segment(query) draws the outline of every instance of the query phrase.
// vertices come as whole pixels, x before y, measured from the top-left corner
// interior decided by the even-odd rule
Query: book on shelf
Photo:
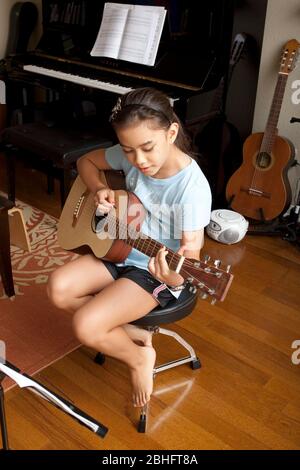
[[[94,45],[90,54],[93,56],[102,56],[152,66],[154,65],[166,15],[165,7],[155,6],[109,3],[105,3],[101,25]]]

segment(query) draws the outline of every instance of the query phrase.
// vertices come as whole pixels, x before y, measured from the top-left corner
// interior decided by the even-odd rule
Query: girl
[[[137,195],[148,212],[140,230],[165,245],[153,259],[133,249],[124,262],[116,264],[98,259],[91,253],[57,269],[51,276],[48,287],[49,297],[56,306],[74,313],[73,320],[74,331],[80,342],[103,353],[119,359],[128,365],[131,376],[134,406],[142,407],[149,401],[153,386],[153,371],[156,354],[151,342],[151,334],[128,323],[144,316],[158,305],[165,306],[172,299],[179,296],[183,278],[180,274],[170,269],[166,260],[166,246],[188,258],[198,259],[203,242],[203,229],[210,222],[211,196],[209,186],[198,165],[190,158],[186,138],[179,120],[165,95],[151,88],[136,89],[119,98],[110,119],[120,144],[105,150],[101,149],[90,152],[78,160],[78,171],[87,188],[94,194],[95,204],[102,214],[108,213],[114,205],[114,191],[104,186],[99,180],[99,170],[112,169],[125,171],[127,189]]]

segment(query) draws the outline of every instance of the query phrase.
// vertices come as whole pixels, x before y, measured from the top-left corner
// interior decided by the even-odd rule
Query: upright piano
[[[230,53],[233,16],[233,0],[134,0],[114,2],[165,7],[167,12],[154,66],[150,66],[106,57],[94,57],[91,53],[101,24],[105,2],[101,0],[42,0],[43,28],[41,37],[35,50],[25,52],[15,51],[2,62],[1,75],[5,77],[8,118],[8,127],[4,133],[6,149],[20,149],[30,151],[26,158],[38,158],[31,164],[47,172],[49,193],[53,188],[53,177],[57,171],[61,182],[61,200],[63,205],[76,160],[81,155],[91,150],[116,143],[116,137],[109,123],[109,116],[117,96],[140,87],[154,87],[168,94],[177,114],[185,124],[199,118],[200,126],[212,117],[210,105],[214,102],[213,97],[222,77],[226,77]],[[219,161],[218,143],[209,156],[198,161],[209,180],[214,192]],[[213,138],[213,142],[221,142],[221,133]],[[190,126],[190,133],[195,133],[194,127]],[[13,158],[8,158],[11,169]],[[15,187],[11,182],[11,195]],[[199,103],[205,103],[200,110]],[[190,112],[196,102],[195,109]]]
[[[218,84],[222,76],[226,75],[232,32],[233,4],[232,0],[163,0],[119,1],[114,3],[128,3],[165,6],[167,14],[155,64],[154,66],[147,66],[105,57],[94,57],[90,55],[100,26],[105,2],[101,0],[42,0],[43,32],[36,49],[25,53],[13,54],[6,58],[5,67],[8,107],[10,111],[19,107],[28,106],[35,96],[31,89],[38,87],[50,91],[48,99],[62,104],[61,108],[63,116],[66,111],[66,101],[74,107],[74,102],[79,99],[95,103],[95,113],[106,119],[116,96],[139,87],[152,86],[163,91],[173,100],[174,106],[181,119],[185,120],[187,104],[190,97],[213,90]],[[76,114],[73,108],[70,116]]]

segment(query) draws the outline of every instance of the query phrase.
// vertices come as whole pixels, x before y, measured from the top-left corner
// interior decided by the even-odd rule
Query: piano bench
[[[86,153],[95,149],[108,147],[113,144],[109,137],[101,136],[100,132],[77,129],[50,127],[48,123],[40,122],[35,122],[6,128],[2,134],[2,142],[6,156],[6,160],[8,179],[8,191],[10,200],[15,201],[15,180],[14,157],[16,151],[24,151],[25,156],[30,154],[39,162],[38,169],[42,169],[46,172],[48,180],[48,192],[52,192],[53,188],[54,176],[60,180],[60,190],[61,206],[63,206],[69,190],[70,185],[70,181],[74,175],[74,170],[77,159]]]

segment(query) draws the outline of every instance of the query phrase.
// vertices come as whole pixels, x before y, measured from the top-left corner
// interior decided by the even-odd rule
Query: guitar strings
[[[269,123],[272,123],[273,113],[273,111],[274,107],[276,112],[276,105],[278,108],[278,103],[279,101],[275,98],[277,94],[278,96],[282,94],[281,99],[283,96],[284,91],[286,84],[286,80],[283,79],[288,77],[280,75],[277,82],[271,108],[267,123],[267,128]],[[260,153],[262,152],[263,148],[270,146],[271,141],[270,140],[266,138],[265,134],[264,134],[259,152]],[[257,181],[257,177],[259,174],[257,170],[256,163],[255,166],[253,176],[251,182],[251,188],[255,188],[256,187],[255,180]],[[282,98],[281,101],[282,103]]]
[[[158,247],[157,246],[163,247],[163,244],[155,240],[152,240],[151,238],[144,234],[145,238],[143,242],[143,239],[139,236],[140,232],[138,232],[133,229],[125,223],[119,219],[117,218],[109,212],[108,215],[107,219],[112,218],[114,223],[115,222],[116,222],[117,228],[122,237],[122,239],[126,239],[127,231],[128,229],[130,239],[134,241],[134,243],[136,239],[138,243],[142,242],[144,245],[147,241],[147,245],[154,250]],[[171,258],[171,262],[172,262],[174,257],[179,257],[181,256],[171,250],[168,250],[172,252]],[[188,262],[190,261],[186,260],[191,266],[193,266],[193,262]]]
[[[113,221],[117,223],[118,227],[121,228],[122,232],[119,229],[119,233],[123,233],[121,234],[126,236],[127,232],[128,225],[119,219],[114,216],[109,211],[108,216],[114,219]],[[147,238],[144,240],[154,249],[155,249],[157,244],[158,245],[163,246],[159,241],[153,240],[149,237],[145,235]],[[190,266],[194,266],[193,262],[187,259],[183,262]],[[179,257],[179,255],[171,250],[168,251],[172,251],[172,255],[171,258],[178,257]],[[134,235],[136,235],[137,240],[139,237],[139,232],[135,231],[134,230]],[[131,239],[133,239],[130,234],[129,234]]]
[[[116,223],[116,227],[117,231],[119,228],[119,233],[123,240],[125,235],[127,235],[127,231],[130,231],[130,227],[111,214],[109,211],[107,219],[112,219],[114,220],[112,221]],[[163,246],[161,243],[154,240],[152,242],[151,238],[147,237],[144,241],[143,243],[147,242],[148,246],[153,249],[157,248],[157,244]],[[187,270],[181,269],[181,273],[182,272],[187,275],[194,280],[198,280],[195,276],[191,275]],[[172,262],[174,257],[177,253],[172,252],[172,257],[171,255],[170,263]],[[129,234],[129,235],[132,241],[133,239],[132,234]],[[139,233],[133,230],[135,235]],[[194,264],[190,262],[191,266],[192,265]],[[137,241],[139,238],[137,235]]]
[[[276,123],[277,123],[282,102],[287,80],[288,75],[279,74],[278,80],[276,86],[268,119],[266,128],[270,123],[273,127],[274,123],[272,122],[274,119],[274,115],[276,118]],[[274,143],[274,135],[272,140],[266,138],[264,133],[261,145],[258,154],[262,153],[264,148],[271,151],[265,153],[271,153],[272,148]],[[257,166],[255,161],[254,172],[251,181],[249,189],[254,188],[252,189],[257,189],[256,187],[260,174],[257,170]],[[275,97],[278,96],[278,98]]]

